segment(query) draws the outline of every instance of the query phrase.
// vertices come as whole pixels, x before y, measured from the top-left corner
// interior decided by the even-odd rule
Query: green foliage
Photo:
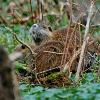
[[[84,73],[82,77],[84,77],[83,80],[81,80],[80,84],[77,86],[73,86],[61,88],[45,88],[41,86],[33,86],[29,84],[26,84],[20,83],[20,87],[19,87],[21,91],[21,93],[23,100],[29,100],[27,99],[34,100],[99,100],[100,98],[100,84],[96,82],[94,82],[95,78],[96,77],[92,74],[94,73],[86,73],[85,75]]]
[[[80,85],[76,87],[57,88],[45,89],[44,87],[38,86],[32,86],[29,84],[20,84],[19,89],[20,87],[21,93],[21,97],[22,95],[23,100],[62,100],[60,99],[65,100],[99,100],[100,96],[100,84],[96,83],[94,83],[95,78],[94,73],[86,73],[81,77],[83,77],[81,81],[80,80]],[[13,37],[13,34],[9,32],[8,31],[5,27],[4,25],[0,25],[0,44],[2,44],[6,47],[9,52],[12,52],[14,48],[18,43],[16,41]],[[14,28],[12,28],[17,34],[18,37],[23,41],[27,42],[31,41],[30,37],[28,33],[28,28],[24,26],[19,25],[15,25],[17,26],[14,26]],[[18,62],[15,62],[16,68],[17,71],[21,69],[21,68],[23,69],[27,69],[26,65],[24,65]]]
[[[59,19],[54,15],[48,15],[44,18],[47,19],[49,21],[50,25],[50,27],[51,25],[53,29],[61,28],[62,27],[66,27],[64,26],[68,25],[68,20],[66,14],[65,14]]]
[[[13,50],[16,46],[17,44],[18,46],[18,43],[15,38],[14,38],[12,33],[10,33],[5,27],[7,26],[3,25],[0,25],[0,44],[4,45],[5,47],[8,51],[8,52],[12,52]],[[18,25],[15,26],[10,28],[13,30],[13,31],[17,33],[18,38],[22,40],[24,42],[25,41],[26,42],[30,42],[31,40],[28,30],[28,28],[24,26]]]
[[[96,83],[88,83],[81,85],[78,87],[61,88],[56,88],[46,89],[40,86],[32,86],[25,84],[21,84],[20,87],[21,93],[23,97],[23,100],[29,100],[27,99],[32,100],[62,100],[60,99],[65,100],[99,100],[100,98],[100,84]]]

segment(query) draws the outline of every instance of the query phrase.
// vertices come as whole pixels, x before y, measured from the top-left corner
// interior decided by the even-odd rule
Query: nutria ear
[[[53,32],[52,31],[52,29],[49,25],[48,27],[49,31]]]

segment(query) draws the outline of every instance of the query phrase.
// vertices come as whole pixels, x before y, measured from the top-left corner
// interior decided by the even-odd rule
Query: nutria
[[[23,53],[23,57],[26,61],[26,62],[31,70],[33,70],[36,65],[37,71],[38,72],[40,72],[50,69],[57,67],[61,67],[61,62],[63,51],[65,44],[64,46],[63,42],[57,41],[52,40],[51,42],[51,40],[43,44],[41,44],[41,45],[34,48],[34,43],[32,46],[32,44],[30,45],[29,43],[29,45],[36,54],[32,56],[32,55],[26,46],[21,45],[18,47],[17,48],[15,51],[21,52]],[[88,51],[88,50],[87,48],[84,55],[83,64],[82,62],[82,67],[85,67],[82,69],[86,69],[90,67],[91,67],[91,66],[95,61],[96,56],[94,51]],[[67,56],[66,60],[66,64],[72,56],[74,54],[73,49],[72,47],[69,47]],[[73,63],[71,67],[71,71],[74,71],[75,73],[79,59],[79,55],[76,60]]]

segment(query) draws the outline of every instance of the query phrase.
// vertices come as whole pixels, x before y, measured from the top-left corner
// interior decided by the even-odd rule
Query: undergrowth
[[[45,88],[42,86],[36,86],[28,84],[23,83],[19,83],[19,88],[21,92],[22,99],[25,100],[100,100],[100,79],[97,80],[96,77],[97,79],[96,73],[97,73],[96,69],[98,68],[98,65],[94,65],[93,68],[92,72],[88,73],[84,73],[82,76],[82,78],[79,83],[80,84],[68,87],[64,87],[58,88],[57,87],[53,88]],[[10,25],[0,24],[0,44],[4,45],[4,46],[10,54],[14,49],[18,43],[14,38],[12,33],[8,32],[5,27],[9,27],[15,32],[16,32],[18,37],[23,41],[27,43],[27,42],[31,42],[31,38],[28,31],[30,26],[30,25],[34,24],[30,22],[26,25],[21,25],[17,24],[12,26]],[[57,27],[63,27],[67,25],[66,23],[68,23],[68,19],[67,19],[65,14],[62,19],[59,23],[59,26],[54,22],[56,19],[56,17],[52,15],[53,16],[49,15],[45,17],[51,22],[51,24],[53,29],[59,28]],[[17,73],[19,68],[25,69],[26,67],[27,66],[20,63],[16,62],[15,65]],[[100,28],[99,28],[95,31],[94,35],[100,35]],[[10,2],[10,0],[5,0],[5,2],[3,2],[2,6],[8,5],[8,2]],[[74,75],[70,78],[73,80],[74,80]],[[26,14],[23,15],[26,16]],[[5,17],[5,12],[4,15]],[[98,59],[99,61],[99,58]]]

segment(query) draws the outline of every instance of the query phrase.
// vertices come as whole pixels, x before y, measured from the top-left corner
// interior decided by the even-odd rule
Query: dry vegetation
[[[100,37],[99,39],[100,31],[100,0],[81,0],[83,1],[77,0],[19,0],[14,2],[10,0],[1,1],[0,7],[0,33],[1,35],[0,40],[0,44],[5,46],[10,54],[9,55],[10,60],[14,62],[16,70],[17,80],[19,83],[25,83],[31,87],[32,84],[37,85],[41,85],[45,87],[71,87],[72,91],[75,91],[72,86],[76,87],[82,84],[87,83],[87,84],[95,82],[94,84],[99,84],[100,80],[100,67],[99,69],[100,63],[99,61],[100,57]],[[32,35],[38,35],[35,33],[30,35],[29,31],[33,24],[37,25],[40,23],[46,25],[41,27],[46,30],[48,37],[44,39],[37,45],[34,40],[34,36],[33,38]],[[39,93],[42,94],[43,89],[40,89],[43,87],[39,87]],[[81,95],[74,100],[81,99]],[[87,77],[94,78],[91,80],[87,79]],[[38,32],[44,32],[44,30],[38,30]],[[43,95],[38,95],[37,97],[41,98]],[[28,88],[26,89],[28,92],[29,87],[25,86]],[[87,97],[87,99],[92,100],[92,99]],[[61,99],[58,95],[59,100]],[[72,96],[71,99],[69,100],[73,100]],[[98,98],[94,100],[99,100]],[[36,29],[33,29],[32,32]],[[1,76],[1,69],[0,74],[1,78]],[[67,99],[71,96],[68,96]],[[2,55],[1,58],[2,60]],[[20,99],[15,99],[18,100]]]

